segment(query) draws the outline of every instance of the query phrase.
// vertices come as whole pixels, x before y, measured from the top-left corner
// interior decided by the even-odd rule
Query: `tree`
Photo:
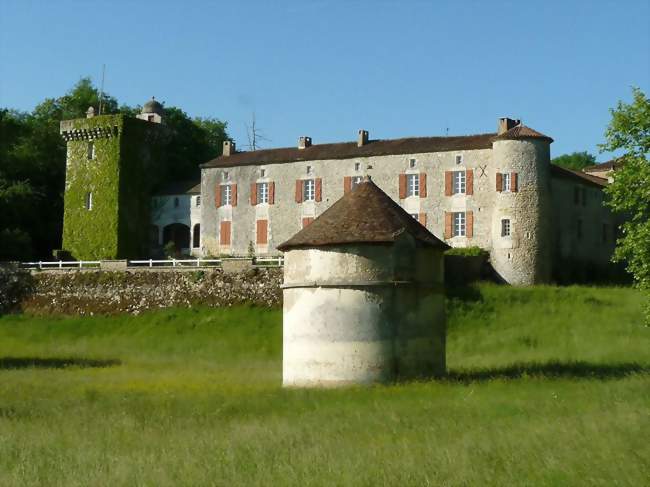
[[[574,152],[570,154],[565,154],[555,158],[551,162],[556,165],[569,169],[579,171],[588,166],[596,164],[596,157],[585,151],[583,152]]]
[[[640,89],[634,87],[632,103],[619,102],[616,108],[611,110],[612,118],[605,134],[605,143],[600,146],[601,151],[624,151],[622,168],[615,173],[614,181],[606,190],[608,197],[607,204],[616,212],[625,216],[626,220],[621,227],[622,235],[618,239],[614,257],[615,261],[624,261],[628,270],[632,275],[640,288],[650,292],[650,165],[648,158],[650,151],[650,101]],[[647,319],[650,324],[650,303],[645,311]]]

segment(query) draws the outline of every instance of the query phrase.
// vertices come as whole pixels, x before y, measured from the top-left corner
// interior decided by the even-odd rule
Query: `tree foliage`
[[[561,166],[565,168],[579,171],[588,166],[596,164],[596,157],[585,151],[583,152],[574,152],[570,154],[565,154],[555,158],[551,162],[556,165]]]
[[[608,204],[614,211],[624,215],[626,220],[621,229],[622,234],[618,241],[614,259],[626,262],[627,268],[641,288],[650,291],[650,164],[648,160],[650,149],[650,101],[640,89],[634,87],[632,103],[619,102],[616,109],[611,110],[612,119],[605,133],[606,142],[599,147],[604,151],[624,151],[621,161],[621,169],[616,171],[613,183],[607,188]],[[647,315],[650,322],[650,306]]]
[[[46,98],[29,113],[0,108],[0,260],[39,258],[46,259],[51,256],[51,251],[61,246],[65,174],[66,146],[59,134],[59,121],[85,117],[89,105],[98,110],[100,93],[89,78],[82,78],[65,94],[57,98]],[[221,142],[227,138],[225,123],[213,118],[193,119],[179,108],[166,108],[164,121],[170,130],[171,138],[167,151],[167,160],[161,162],[160,170],[167,181],[195,178],[199,176],[198,165],[221,154]],[[102,97],[102,114],[124,113],[133,116],[140,112],[140,107],[120,105],[114,97],[104,93]]]

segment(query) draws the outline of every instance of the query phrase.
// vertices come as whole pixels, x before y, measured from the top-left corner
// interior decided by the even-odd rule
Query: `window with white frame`
[[[416,167],[416,159],[412,158],[410,159],[409,160],[409,168],[413,169],[414,168]]]
[[[510,219],[502,219],[501,222],[501,236],[504,237],[509,237],[511,234],[511,224]]]
[[[92,192],[87,192],[85,198],[84,206],[86,210],[92,210],[93,202],[93,196]]]
[[[196,196],[195,202],[195,206],[198,207],[200,207],[201,203],[201,196],[199,195],[200,196]]]
[[[232,203],[232,189],[231,185],[227,184],[229,185],[222,185],[221,188],[221,206],[225,206],[233,204]]]
[[[258,204],[263,203],[268,203],[269,201],[269,183],[265,182],[261,183],[257,183],[257,200]]]
[[[419,178],[419,174],[406,174],[407,184],[407,196],[419,196],[420,191]]]
[[[456,164],[461,164],[463,161],[463,156],[459,154],[455,156],[455,160]]]
[[[502,176],[502,190],[503,192],[507,192],[511,191],[511,174],[509,173],[503,173]]]
[[[453,215],[453,232],[452,234],[454,237],[459,236],[466,236],[466,223],[465,212],[454,212]]]
[[[466,175],[465,171],[453,171],[453,194],[462,194],[466,193]]]
[[[353,176],[351,179],[351,187],[353,188],[355,187],[362,182],[363,178],[362,176]]]
[[[308,179],[303,181],[303,201],[315,201],[315,179]]]

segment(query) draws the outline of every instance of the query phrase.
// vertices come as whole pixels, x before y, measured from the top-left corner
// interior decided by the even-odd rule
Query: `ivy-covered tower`
[[[122,259],[144,257],[148,256],[150,236],[150,205],[152,188],[158,181],[158,175],[162,172],[156,168],[160,164],[167,132],[161,123],[163,112],[161,104],[153,99],[144,106],[141,114],[134,118],[123,115],[107,115],[95,116],[92,106],[87,113],[87,118],[61,121],[60,132],[67,144],[66,177],[64,202],[63,249],[77,259]]]

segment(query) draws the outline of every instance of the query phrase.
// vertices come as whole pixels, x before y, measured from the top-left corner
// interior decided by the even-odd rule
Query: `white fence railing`
[[[127,267],[134,268],[138,268],[147,267],[152,268],[156,267],[160,268],[190,267],[220,267],[222,263],[222,259],[206,259],[199,258],[195,259],[159,259],[131,260],[127,261]],[[21,262],[20,267],[27,269],[53,270],[58,269],[93,269],[100,268],[102,261],[60,261]],[[258,258],[253,259],[253,265],[256,267],[281,267],[285,264],[283,256],[274,257]],[[245,260],[250,259],[247,257],[234,257],[227,260]]]
[[[91,268],[99,268],[101,261],[64,261],[60,260],[58,261],[49,261],[27,262],[21,262],[21,267],[29,269],[50,269]]]

